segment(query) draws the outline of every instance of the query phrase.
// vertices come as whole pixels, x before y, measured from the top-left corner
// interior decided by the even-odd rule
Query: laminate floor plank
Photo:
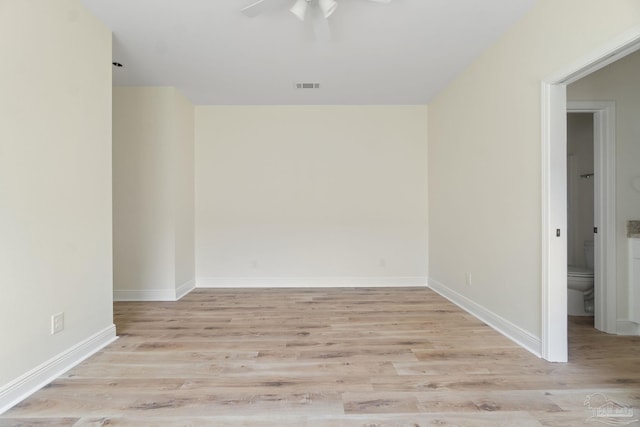
[[[569,318],[569,364],[556,364],[543,361],[426,288],[341,288],[333,289],[197,289],[178,302],[117,302],[113,308],[119,339],[0,416],[0,426],[276,426],[282,427],[485,426],[585,426],[606,420],[592,418],[595,410],[611,404],[640,416],[640,337],[612,336],[593,330],[593,318]],[[625,425],[640,425],[634,418],[624,418]]]

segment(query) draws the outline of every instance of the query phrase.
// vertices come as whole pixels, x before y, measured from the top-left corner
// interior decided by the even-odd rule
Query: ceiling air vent
[[[296,90],[297,89],[318,89],[320,88],[320,84],[319,83],[309,82],[297,82],[299,83],[295,83]]]

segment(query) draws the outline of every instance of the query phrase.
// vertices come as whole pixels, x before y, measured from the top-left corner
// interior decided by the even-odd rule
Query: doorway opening
[[[567,124],[566,119],[567,107],[566,86],[640,49],[640,28],[620,37],[572,66],[542,82],[542,269],[542,358],[556,362],[566,362],[568,358],[567,331],[567,161],[566,150]],[[596,303],[601,309],[596,308],[596,328],[611,333],[616,333],[616,313],[615,286],[607,286],[599,290],[595,285]],[[608,269],[601,263],[606,254],[615,254],[615,214],[609,218],[600,218],[600,229],[607,226],[607,222],[613,222],[612,236],[614,244],[610,251],[608,238],[598,244],[594,243],[599,270],[597,274],[602,288],[604,273],[607,281],[615,272],[615,268]],[[593,214],[609,214],[606,208],[615,209],[615,198],[612,203],[606,202],[604,209],[595,209]],[[604,171],[598,175],[596,170],[593,177],[604,176],[607,165],[600,165]],[[594,116],[606,114],[606,108],[595,111]],[[615,197],[615,178],[613,180],[614,191],[608,192],[608,197]],[[598,246],[608,248],[598,252]],[[611,158],[615,167],[615,157]]]
[[[567,102],[567,124],[573,116],[574,124],[584,121],[590,128],[590,147],[580,153],[568,142],[568,151],[574,153],[573,162],[567,157],[567,187],[568,199],[567,243],[568,265],[591,268],[587,263],[589,251],[593,250],[593,303],[594,326],[598,330],[612,334],[616,333],[617,312],[616,307],[616,169],[615,146],[615,102],[606,102],[586,101],[584,102]],[[573,314],[577,314],[575,296],[568,289],[568,308],[574,303]],[[580,157],[587,156],[590,149],[592,159],[582,159],[582,165],[576,164],[580,162]],[[583,188],[583,201],[579,201],[580,188]],[[568,141],[571,136],[571,129],[568,125]],[[572,183],[578,188],[571,188]]]
[[[594,210],[595,206],[594,193],[595,168],[594,163],[594,113],[585,112],[573,112],[568,107],[567,116],[567,249],[568,275],[567,279],[568,307],[568,316],[589,317],[592,322],[582,321],[586,324],[593,323],[595,311],[595,294],[594,289],[595,257],[594,238],[597,231],[594,226]]]
[[[567,253],[568,265],[593,271],[593,304],[594,328],[609,333],[616,333],[617,312],[616,307],[616,211],[615,108],[614,102],[567,102],[568,155],[567,160]],[[568,314],[580,315],[578,296],[575,290],[568,289]],[[575,131],[584,133],[575,139],[589,138],[585,146],[580,147],[580,142],[571,140]],[[590,310],[588,300],[582,314],[587,314]],[[567,278],[571,281],[571,270]]]

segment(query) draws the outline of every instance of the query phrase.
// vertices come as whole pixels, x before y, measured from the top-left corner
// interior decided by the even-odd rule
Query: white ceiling
[[[387,5],[364,0],[338,0],[338,8],[329,19],[331,40],[317,40],[309,21],[301,22],[287,10],[295,0],[269,0],[272,9],[254,18],[245,17],[239,10],[256,0],[82,0],[85,5],[113,31],[113,60],[124,64],[124,68],[114,68],[114,85],[173,86],[179,88],[195,105],[376,104],[425,104],[532,7],[536,0],[393,0]],[[294,90],[294,82],[320,82],[320,90]]]

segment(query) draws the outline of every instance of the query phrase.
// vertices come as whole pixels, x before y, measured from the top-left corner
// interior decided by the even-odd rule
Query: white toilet
[[[584,253],[586,260],[587,268],[568,265],[568,276],[567,280],[568,292],[568,314],[574,316],[593,316],[594,312],[594,275],[593,271],[594,261],[594,250],[593,241],[589,240],[584,242]]]

